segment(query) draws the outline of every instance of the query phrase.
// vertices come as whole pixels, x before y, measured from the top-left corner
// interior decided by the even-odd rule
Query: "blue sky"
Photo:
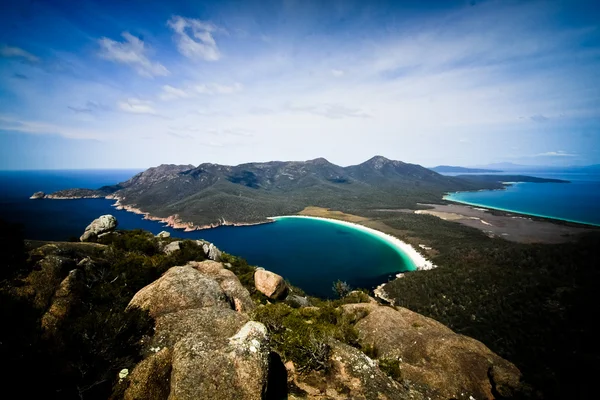
[[[259,1],[54,1],[0,1],[0,169],[149,167],[163,163],[196,164],[207,162],[234,164],[251,161],[302,160],[323,157],[342,166],[359,163],[378,153],[389,158],[431,166],[440,164],[473,165],[504,161],[540,165],[580,165],[600,163],[600,6],[598,1]]]

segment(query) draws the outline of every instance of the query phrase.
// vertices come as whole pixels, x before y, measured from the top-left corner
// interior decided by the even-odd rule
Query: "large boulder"
[[[138,307],[142,309],[147,309],[152,317],[156,318],[162,315],[181,310],[207,307],[230,308],[229,302],[222,289],[216,281],[204,275],[194,268],[187,266],[171,268],[160,278],[137,292],[130,302],[128,307]]]
[[[250,312],[256,307],[247,289],[243,287],[236,275],[231,271],[225,268],[222,263],[210,260],[207,260],[202,262],[191,262],[186,264],[196,269],[205,275],[209,276],[216,280],[229,300],[233,309],[239,312]]]
[[[166,231],[162,231],[156,235],[156,237],[161,238],[168,238],[170,237],[170,233]]]
[[[268,297],[272,299],[279,299],[284,298],[288,290],[287,285],[284,280],[281,276],[270,271],[265,270],[259,267],[254,274],[255,285],[256,289]]]
[[[374,348],[379,359],[398,361],[402,378],[426,388],[428,395],[432,399],[462,398],[489,399],[504,397],[510,398],[523,389],[520,382],[521,375],[519,370],[511,363],[498,356],[483,344],[477,340],[455,333],[443,324],[404,308],[395,308],[366,303],[343,305],[344,311],[360,318],[355,326],[359,334],[359,341],[362,346]]]
[[[183,400],[194,399],[232,399],[257,400],[262,399],[266,389],[268,372],[269,348],[267,331],[265,326],[255,321],[251,321],[246,324],[233,336],[224,343],[199,341],[192,336],[179,341],[174,347],[172,365],[170,398]]]
[[[80,238],[81,242],[95,241],[99,236],[106,233],[111,232],[116,228],[118,224],[117,220],[114,216],[110,215],[102,215],[87,226],[83,234]]]

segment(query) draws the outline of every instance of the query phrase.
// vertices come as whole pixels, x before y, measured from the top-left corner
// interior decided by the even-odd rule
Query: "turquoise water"
[[[67,240],[71,237],[78,237],[92,220],[103,214],[112,214],[117,218],[121,229],[145,229],[155,234],[163,230],[169,231],[175,237],[209,240],[226,252],[246,258],[249,262],[280,274],[310,294],[321,296],[332,296],[332,283],[339,279],[346,281],[353,287],[371,288],[387,280],[397,273],[411,269],[410,263],[395,249],[381,239],[356,229],[320,220],[290,218],[267,224],[241,227],[221,227],[214,229],[190,232],[167,228],[159,222],[144,220],[141,216],[112,207],[113,201],[101,199],[59,200],[28,200],[29,196],[35,191],[41,190],[46,192],[73,187],[96,187],[126,180],[138,171],[114,171],[46,171],[0,172],[0,218],[22,224],[27,238],[45,240]]]
[[[595,174],[583,174],[577,173],[569,174],[529,172],[520,174],[549,178],[568,180],[572,183],[516,183],[504,190],[494,190],[471,192],[459,192],[449,194],[446,199],[471,205],[521,213],[535,216],[552,218],[569,221],[595,225],[600,225],[600,176]]]

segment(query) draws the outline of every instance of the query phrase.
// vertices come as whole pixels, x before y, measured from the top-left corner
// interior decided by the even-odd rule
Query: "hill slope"
[[[232,166],[205,163],[194,167],[190,165],[162,165],[145,171],[124,182],[92,191],[79,189],[56,192],[48,197],[86,197],[111,195],[118,199],[122,205],[138,208],[154,216],[164,218],[177,214],[181,220],[192,222],[197,225],[221,224],[225,221],[237,223],[249,223],[264,222],[268,216],[297,213],[307,206],[317,206],[348,210],[380,208],[414,208],[418,202],[438,202],[446,192],[501,187],[497,182],[471,182],[458,178],[444,176],[418,165],[390,160],[378,155],[361,164],[347,167],[340,167],[322,158],[301,162],[280,162],[250,163]]]

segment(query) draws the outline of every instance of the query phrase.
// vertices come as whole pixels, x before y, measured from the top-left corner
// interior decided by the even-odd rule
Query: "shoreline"
[[[178,214],[176,214],[166,217],[159,217],[153,216],[148,212],[143,211],[139,208],[128,205],[125,205],[120,202],[121,199],[116,196],[109,195],[103,198],[110,200],[115,200],[115,203],[111,205],[118,210],[122,210],[136,214],[143,215],[143,219],[154,221],[165,224],[168,227],[188,232],[217,228],[223,226],[232,226],[236,227],[260,225],[275,222],[273,221],[268,221],[251,223],[239,222],[230,222],[223,219],[217,223],[213,223],[204,225],[196,225],[192,222],[186,222],[181,220]]]
[[[436,267],[432,262],[428,260],[411,245],[393,236],[363,225],[351,222],[329,218],[300,215],[291,215],[289,216],[281,216],[269,217],[269,219],[274,220],[289,218],[300,218],[320,220],[356,229],[382,240],[395,249],[403,259],[408,259],[412,264],[412,271],[430,270]]]
[[[454,199],[449,197],[453,194],[452,193],[445,194],[442,199],[449,202],[476,207],[480,207],[489,210],[494,210],[514,214],[517,216],[527,217],[531,217],[540,218],[552,223],[560,222],[564,222],[581,225],[589,227],[593,227],[597,228],[600,227],[600,224],[575,220],[564,218],[556,217],[533,213],[529,213],[521,211],[512,210],[500,207],[494,207],[482,204]],[[455,193],[462,193],[460,192],[452,192]]]

